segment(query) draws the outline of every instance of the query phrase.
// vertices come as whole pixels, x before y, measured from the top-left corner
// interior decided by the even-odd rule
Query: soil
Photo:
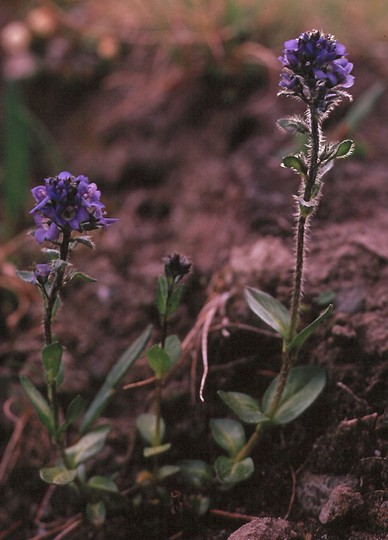
[[[79,249],[72,263],[84,272],[99,279],[97,283],[70,284],[65,291],[55,333],[66,348],[66,378],[61,397],[66,404],[78,393],[91,400],[115,360],[151,322],[155,341],[160,330],[154,300],[156,277],[163,272],[163,256],[175,252],[187,254],[193,263],[182,305],[173,323],[173,329],[185,342],[184,354],[177,369],[164,388],[163,414],[172,446],[169,463],[187,458],[214,461],[220,452],[209,436],[208,420],[230,414],[215,393],[219,389],[245,392],[259,397],[279,369],[280,344],[246,308],[242,292],[245,285],[257,287],[288,303],[292,279],[294,208],[292,195],[298,191],[298,178],[278,164],[295,142],[275,127],[276,119],[301,109],[298,103],[276,96],[276,86],[265,72],[237,77],[206,75],[181,78],[169,72],[151,99],[141,98],[141,88],[131,100],[131,80],[118,70],[92,79],[82,86],[49,78],[32,83],[27,90],[36,112],[45,119],[63,151],[72,173],[86,174],[100,186],[110,215],[119,218],[118,224],[95,236],[96,250]],[[388,237],[388,187],[385,119],[388,99],[385,92],[355,132],[348,133],[346,115],[351,105],[343,103],[326,127],[329,139],[351,135],[358,146],[353,158],[339,162],[327,177],[322,201],[311,226],[303,316],[307,324],[332,300],[336,310],[301,351],[300,363],[325,366],[329,380],[322,394],[310,409],[288,426],[266,432],[254,451],[255,475],[232,490],[210,489],[211,511],[199,519],[186,502],[191,492],[178,476],[167,483],[167,493],[182,492],[182,503],[176,512],[151,504],[141,511],[133,511],[133,488],[137,472],[146,466],[134,426],[137,415],[154,407],[152,385],[118,392],[106,414],[113,427],[107,447],[90,466],[93,473],[118,472],[116,480],[127,497],[125,509],[110,513],[101,529],[95,530],[84,520],[71,490],[49,488],[39,480],[37,469],[54,461],[46,435],[22,394],[18,381],[20,371],[43,388],[39,354],[42,343],[40,302],[35,290],[14,278],[14,264],[25,268],[40,255],[25,231],[5,245],[2,262],[1,291],[17,300],[0,315],[3,338],[0,347],[3,414],[0,418],[2,461],[1,539],[55,538],[84,539],[138,538],[208,540],[225,539],[253,516],[263,519],[249,538],[277,538],[273,518],[280,518],[284,538],[382,540],[388,536],[387,464],[388,416]],[[208,334],[209,375],[206,381],[203,404],[197,396],[202,373],[201,326],[208,302],[217,297],[221,300]],[[356,101],[376,81],[386,82],[387,74],[356,62],[360,66],[353,94]],[[139,382],[152,376],[144,360],[139,360],[124,382]],[[43,534],[56,525],[59,532]],[[197,322],[195,334],[185,338]]]

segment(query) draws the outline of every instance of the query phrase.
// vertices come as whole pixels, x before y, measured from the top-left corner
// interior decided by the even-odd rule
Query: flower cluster
[[[337,42],[332,35],[324,34],[317,30],[302,33],[299,37],[285,42],[283,56],[278,57],[284,68],[279,83],[284,93],[298,97],[307,103],[315,105],[322,112],[326,112],[333,103],[340,93],[340,88],[349,88],[353,85],[354,77],[350,74],[354,65],[347,60],[345,46]]]
[[[178,283],[185,275],[189,273],[192,267],[192,264],[186,256],[175,253],[164,258],[166,276],[174,281],[174,283]]]
[[[64,171],[54,177],[45,178],[44,185],[40,185],[32,189],[32,194],[38,204],[29,212],[33,215],[37,228],[33,233],[37,242],[41,244],[46,240],[56,242],[62,232],[93,230],[102,227],[106,227],[118,220],[106,218],[104,214],[104,205],[100,200],[101,193],[95,183],[89,183],[88,178],[82,175],[75,177],[69,172]]]

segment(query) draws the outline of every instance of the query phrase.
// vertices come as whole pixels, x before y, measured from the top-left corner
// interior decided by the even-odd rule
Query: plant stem
[[[63,283],[66,266],[64,263],[56,272],[56,276],[50,291],[45,300],[45,313],[44,320],[45,342],[46,346],[53,343],[52,328],[52,323],[55,309],[55,305],[58,299]],[[63,435],[58,436],[58,432],[60,424],[59,415],[59,404],[56,381],[54,380],[48,383],[47,389],[48,399],[53,413],[54,431],[54,435],[53,439],[58,452],[66,468],[70,469],[70,466],[65,451],[65,443]],[[69,255],[69,246],[71,238],[71,230],[64,229],[62,241],[60,247],[60,260],[66,263]]]
[[[161,411],[162,392],[164,377],[162,376],[156,379],[155,391],[156,411],[156,438],[159,444],[161,443],[160,438]],[[168,331],[168,316],[166,312],[162,319],[161,337],[160,342],[160,346],[164,349],[167,337]],[[172,287],[169,287],[166,300],[166,310],[169,303],[169,300],[173,291]]]
[[[310,215],[304,215],[299,206],[296,231],[296,256],[291,304],[290,327],[288,338],[289,344],[296,337],[299,318],[300,307],[303,293],[304,264],[306,248],[306,233],[308,229]],[[303,201],[308,202],[311,200],[318,173],[321,129],[319,116],[314,104],[310,104],[309,108],[310,126],[310,137],[309,164],[306,183],[305,184],[303,194]],[[288,374],[296,359],[296,354],[290,354],[287,349],[287,343],[284,343],[281,368],[278,378],[277,386],[267,414],[271,418],[276,411],[285,387]]]
[[[243,447],[234,458],[235,463],[239,462],[243,460],[250,455],[254,447],[258,441],[263,429],[263,423],[258,423],[255,430],[251,436]]]

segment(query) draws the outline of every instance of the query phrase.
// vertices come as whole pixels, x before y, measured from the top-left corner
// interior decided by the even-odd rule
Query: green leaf
[[[244,292],[246,300],[251,310],[285,339],[288,338],[290,323],[290,315],[287,309],[277,300],[270,295],[254,288],[247,287]]]
[[[70,280],[77,279],[80,281],[89,282],[97,282],[97,279],[94,278],[84,273],[79,271],[74,271],[76,272],[72,272],[70,276]]]
[[[344,158],[348,157],[353,153],[354,147],[355,146],[353,141],[349,139],[346,139],[339,143],[335,156],[335,158]]]
[[[41,250],[47,257],[49,261],[55,261],[59,259],[60,259],[60,252],[58,249],[46,248],[42,248],[42,250]]]
[[[143,352],[150,337],[152,327],[150,325],[141,335],[121,356],[116,364],[112,368],[106,378],[105,381],[87,410],[83,419],[80,429],[81,434],[85,433],[93,423],[102,413],[120,386],[123,379],[136,360]]]
[[[209,464],[201,460],[181,460],[179,464],[180,469],[185,480],[193,487],[197,489],[203,488],[206,484],[210,484],[212,480],[212,470]]]
[[[171,335],[166,338],[166,339],[164,347],[165,350],[168,354],[171,360],[172,366],[179,359],[182,352],[182,348],[180,338],[176,335]]]
[[[74,423],[81,415],[84,411],[86,407],[86,401],[81,395],[77,395],[70,403],[67,409],[65,417],[65,421],[67,425]]]
[[[198,494],[193,496],[190,499],[190,503],[194,509],[195,512],[197,516],[202,516],[206,514],[210,507],[210,499],[209,497]]]
[[[106,492],[111,493],[118,493],[119,491],[117,486],[115,482],[111,478],[104,476],[99,476],[97,475],[90,478],[87,483],[88,487],[94,490]]]
[[[58,375],[61,365],[63,349],[58,342],[54,342],[44,347],[42,351],[42,360],[45,372],[45,377],[48,384],[50,384],[55,381]]]
[[[167,304],[166,314],[167,316],[173,314],[181,303],[185,288],[184,283],[183,285],[182,283],[175,287],[171,295],[168,299]]]
[[[285,424],[290,422],[300,415],[312,404],[322,391],[326,382],[326,375],[324,369],[316,366],[299,366],[291,369],[287,378],[286,384],[277,409],[271,419],[274,424]],[[265,412],[270,407],[277,383],[279,377],[276,377],[268,388],[263,397],[262,407]]]
[[[167,452],[171,447],[171,443],[166,443],[166,444],[155,446],[149,447],[145,447],[143,451],[143,454],[145,458],[152,457]]]
[[[160,467],[157,472],[156,476],[159,481],[162,481],[171,476],[176,474],[181,471],[180,470],[179,466],[170,465],[167,465]]]
[[[323,321],[329,317],[333,310],[333,306],[331,303],[320,315],[317,319],[316,319],[299,333],[290,343],[287,348],[289,351],[295,348],[300,348],[303,344],[310,336]]]
[[[316,299],[316,303],[321,307],[326,307],[330,304],[334,302],[336,298],[336,294],[333,290],[329,289],[326,290],[321,292],[317,298]]]
[[[30,283],[35,284],[36,282],[36,277],[33,271],[18,271],[17,269],[16,274],[17,276],[24,281]]]
[[[147,351],[146,355],[149,363],[154,372],[157,377],[161,377],[166,374],[169,370],[172,364],[171,358],[168,354],[163,348],[156,344]]]
[[[149,413],[143,413],[137,417],[136,422],[136,426],[141,436],[145,442],[150,444],[153,446],[158,446],[163,439],[165,432],[165,424],[163,418],[160,418],[159,427],[159,437],[157,431],[157,416],[153,414]]]
[[[39,470],[40,477],[43,481],[50,484],[59,485],[66,485],[74,481],[74,480],[77,475],[77,469],[67,469],[64,467],[53,467],[51,468],[44,468]]]
[[[212,419],[210,422],[211,433],[216,443],[221,447],[228,452],[231,457],[235,457],[242,448],[246,441],[244,428],[240,422],[230,419]]]
[[[316,201],[312,199],[308,201],[304,200],[303,197],[296,196],[294,197],[297,202],[299,206],[300,211],[303,217],[307,218],[308,217],[312,214],[316,206]]]
[[[93,503],[87,503],[87,516],[89,521],[93,526],[97,528],[101,527],[104,523],[106,518],[106,508],[104,502],[100,501]]]
[[[20,377],[20,381],[24,391],[34,408],[39,418],[42,423],[48,430],[51,435],[55,434],[54,433],[54,424],[52,412],[50,407],[48,403],[41,393],[34,385],[29,379],[22,375]]]
[[[62,362],[61,361],[60,366],[55,380],[57,389],[61,386],[64,380],[64,363]]]
[[[167,279],[163,276],[159,276],[157,283],[156,302],[156,306],[161,317],[164,317],[166,313],[166,307],[168,292],[168,288]]]
[[[233,485],[246,480],[254,473],[254,467],[253,460],[249,457],[239,462],[234,462],[232,458],[225,456],[219,456],[215,463],[215,469],[218,480],[222,483],[226,484]]]
[[[288,155],[290,156],[285,156],[282,161],[282,166],[286,168],[289,168],[300,174],[305,175],[307,174],[307,168],[305,164],[301,158],[295,155]]]
[[[76,467],[81,463],[98,453],[103,447],[110,430],[110,426],[101,426],[85,435],[75,444],[65,450],[67,456],[72,467]]]
[[[90,249],[94,249],[95,245],[92,239],[89,235],[82,235],[72,239],[70,244],[70,248],[73,249],[79,244],[84,245]]]
[[[302,134],[307,134],[309,131],[308,125],[306,123],[302,118],[297,116],[293,117],[289,117],[280,119],[277,122],[280,128],[290,132]]]
[[[230,392],[218,391],[217,393],[230,409],[244,422],[250,424],[256,424],[260,422],[266,422],[270,420],[262,413],[258,401],[246,394],[237,392]]]

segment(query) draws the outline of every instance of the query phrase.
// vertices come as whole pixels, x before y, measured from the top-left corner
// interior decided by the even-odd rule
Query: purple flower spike
[[[64,171],[56,176],[46,178],[44,185],[40,185],[32,189],[32,194],[36,202],[35,206],[31,211],[37,228],[34,232],[34,237],[40,245],[46,240],[54,243],[58,241],[61,232],[93,230],[103,227],[105,228],[118,220],[105,217],[104,205],[100,200],[101,193],[95,183],[89,183],[88,178],[82,175],[75,177],[69,172]]]
[[[302,34],[296,39],[289,40],[284,43],[283,56],[278,57],[283,67],[279,83],[283,93],[301,98],[305,102],[316,106],[320,112],[326,112],[336,101],[341,94],[341,88],[346,89],[351,87],[354,83],[354,78],[351,74],[354,65],[347,60],[345,46],[337,42],[334,37],[316,30]]]

